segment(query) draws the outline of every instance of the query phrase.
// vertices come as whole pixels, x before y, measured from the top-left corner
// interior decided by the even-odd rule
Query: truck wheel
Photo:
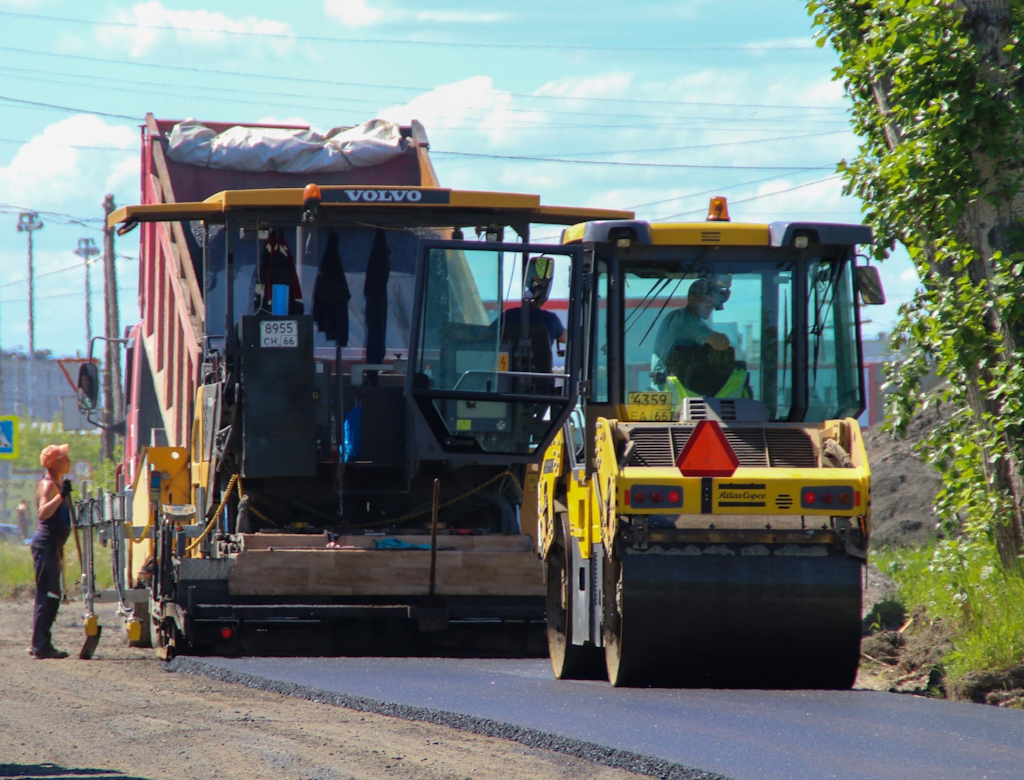
[[[556,679],[602,679],[604,675],[601,659],[600,648],[572,644],[572,597],[570,577],[565,544],[567,517],[560,515],[560,526],[555,542],[546,560],[547,608],[547,634],[549,654]]]

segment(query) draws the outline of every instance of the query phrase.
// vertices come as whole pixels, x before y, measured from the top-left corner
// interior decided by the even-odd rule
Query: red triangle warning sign
[[[738,459],[725,437],[721,428],[717,422],[709,420],[701,420],[697,425],[677,459],[676,464],[683,476],[692,477],[727,477],[732,475],[739,464]]]

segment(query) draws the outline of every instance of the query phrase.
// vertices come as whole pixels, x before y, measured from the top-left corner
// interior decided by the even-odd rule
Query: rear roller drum
[[[605,657],[609,680],[614,686],[655,686],[849,689],[855,680],[859,658],[861,562],[830,548],[822,554],[795,554],[788,546],[766,546],[756,555],[743,555],[720,544],[681,555],[667,545],[640,551],[620,547],[614,559],[606,559],[604,635]]]

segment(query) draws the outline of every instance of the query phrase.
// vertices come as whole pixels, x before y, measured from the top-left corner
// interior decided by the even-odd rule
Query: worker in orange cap
[[[39,482],[36,489],[37,527],[31,543],[35,574],[36,588],[31,654],[38,659],[67,658],[67,652],[55,648],[52,642],[51,630],[61,602],[61,576],[63,547],[71,531],[71,481],[65,478],[70,469],[69,444],[45,446],[40,455],[40,463],[47,473]]]

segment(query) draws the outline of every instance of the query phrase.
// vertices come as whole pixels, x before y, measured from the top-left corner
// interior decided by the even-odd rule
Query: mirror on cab
[[[99,390],[98,369],[95,363],[87,362],[80,365],[77,384],[78,403],[81,410],[90,411],[97,408]]]
[[[554,261],[552,257],[540,255],[530,258],[528,262],[524,290],[524,299],[539,305],[545,303],[550,292],[554,269]]]
[[[863,303],[867,305],[880,305],[887,302],[877,266],[858,266],[856,270],[857,287]]]

